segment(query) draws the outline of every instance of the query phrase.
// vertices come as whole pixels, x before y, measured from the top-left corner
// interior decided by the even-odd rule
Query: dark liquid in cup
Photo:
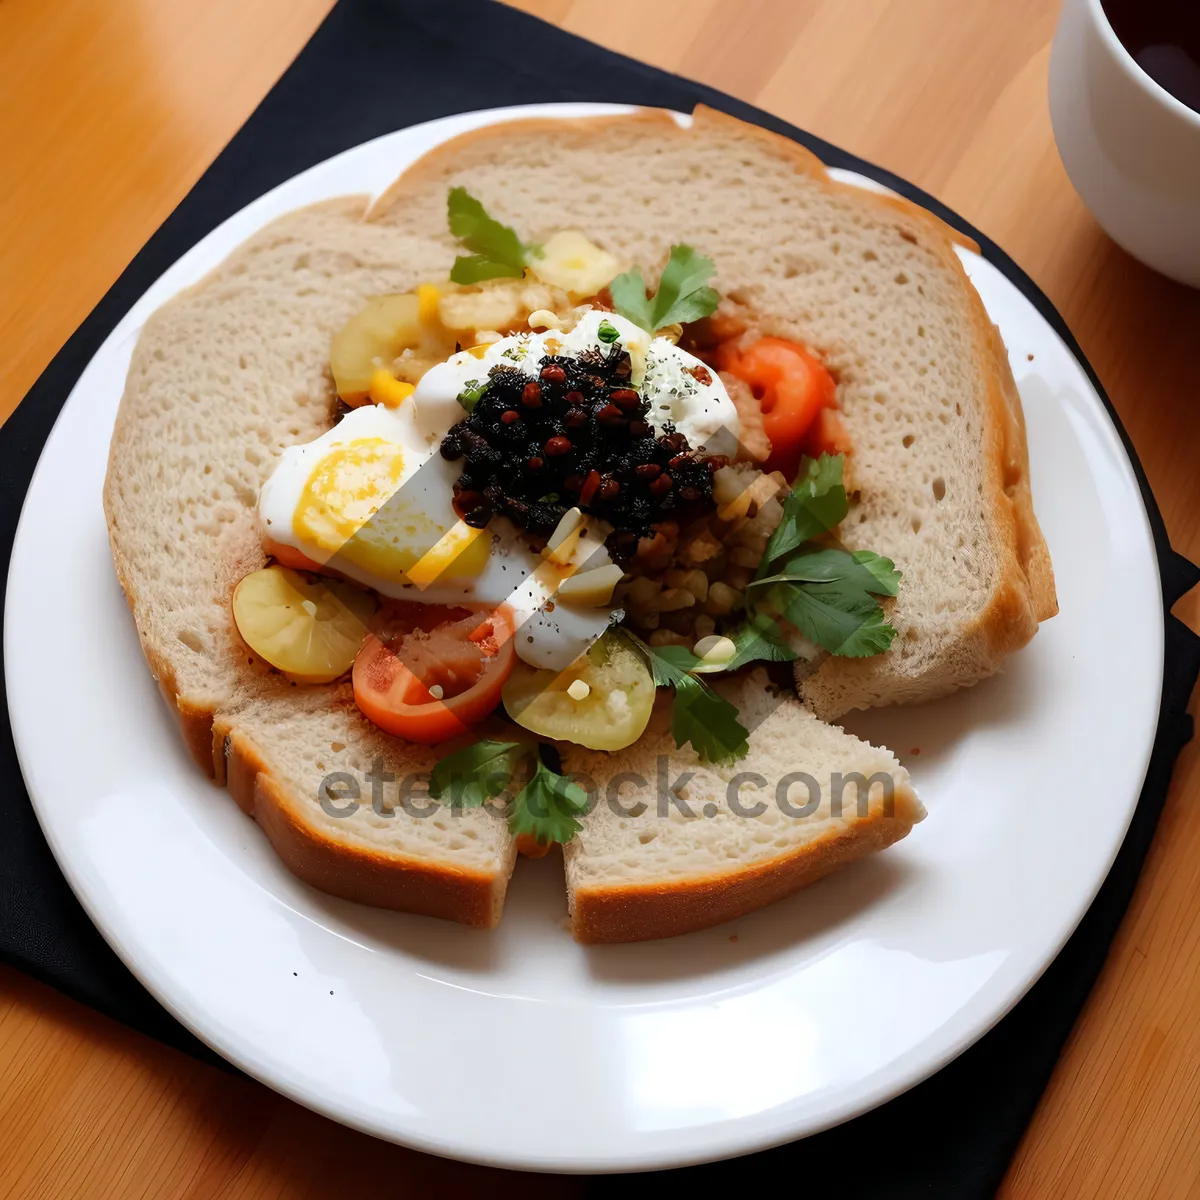
[[[1102,7],[1116,35],[1141,68],[1162,87],[1190,108],[1200,113],[1200,0],[1102,0]]]

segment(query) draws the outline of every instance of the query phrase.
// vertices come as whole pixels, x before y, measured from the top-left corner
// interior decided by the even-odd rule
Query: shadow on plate
[[[881,900],[914,884],[918,873],[910,864],[881,855],[858,862],[768,907],[725,924],[678,937],[646,942],[585,948],[588,971],[594,978],[612,984],[645,986],[716,974],[754,959],[764,963],[776,956],[787,955],[793,962],[795,951],[807,942],[814,957],[820,957],[840,943],[839,930]]]
[[[792,953],[806,941],[818,955],[839,942],[838,930],[880,900],[918,882],[915,867],[884,855],[862,861],[763,910],[713,928],[670,939],[611,946],[577,946],[568,932],[561,858],[551,854],[542,860],[520,862],[513,878],[501,926],[493,931],[470,929],[439,920],[365,907],[308,889],[308,911],[319,922],[340,935],[382,949],[391,949],[436,967],[473,974],[497,971],[536,942],[540,952],[557,949],[581,956],[591,977],[612,984],[649,984],[709,976],[751,960]]]
[[[920,884],[920,870],[898,857],[887,854],[868,858],[765,909],[720,926],[671,939],[615,946],[576,946],[566,927],[566,900],[561,853],[555,852],[539,860],[520,859],[508,889],[503,920],[496,930],[471,929],[440,920],[366,907],[305,887],[307,912],[320,924],[343,937],[383,950],[393,950],[437,968],[477,975],[497,974],[526,954],[563,951],[580,955],[593,978],[613,984],[643,984],[704,977],[751,960],[792,953],[806,942],[817,955],[837,944],[840,930],[872,906]],[[966,692],[919,707],[852,714],[845,726],[858,735],[893,748],[911,769],[919,792],[923,774],[952,752],[962,737],[985,726],[1002,724],[1028,708],[1030,691],[1036,686],[1033,666],[1017,656],[1008,672]]]
[[[958,749],[963,738],[986,729],[1005,725],[1035,710],[1034,700],[1038,684],[1038,666],[1033,656],[1020,652],[1010,658],[1004,671],[971,687],[941,699],[918,705],[857,711],[847,714],[840,722],[849,733],[892,750],[912,774],[915,787],[920,795],[922,771],[937,766]]]
[[[540,860],[519,859],[508,889],[501,925],[491,930],[470,928],[447,921],[360,905],[306,887],[309,912],[320,922],[341,936],[370,943],[375,948],[391,949],[433,965],[457,971],[487,973],[514,957],[516,939],[544,941],[549,938],[560,938],[566,947],[574,944],[565,927],[566,903],[561,854],[553,853]]]

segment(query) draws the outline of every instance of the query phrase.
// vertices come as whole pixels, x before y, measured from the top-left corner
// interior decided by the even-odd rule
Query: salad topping
[[[576,357],[545,355],[535,378],[515,367],[495,366],[470,400],[471,412],[442,439],[441,454],[451,461],[463,460],[462,473],[455,486],[455,508],[469,526],[483,527],[498,513],[534,535],[547,536],[571,508],[577,507],[613,525],[606,547],[617,562],[628,561],[653,524],[668,517],[687,518],[701,515],[714,507],[712,476],[726,459],[694,450],[669,421],[661,433],[648,421],[650,403],[631,385],[631,355],[616,343],[606,352],[589,348]]]
[[[375,725],[408,741],[438,744],[465,736],[496,712],[522,740],[477,740],[441,757],[430,780],[434,799],[468,808],[512,792],[508,823],[525,851],[570,839],[587,809],[587,794],[563,772],[556,746],[564,742],[608,752],[636,743],[668,690],[672,738],[706,762],[731,763],[748,752],[748,730],[712,678],[756,662],[881,654],[897,636],[887,616],[900,576],[888,558],[840,546],[836,535],[852,501],[842,471],[851,446],[837,409],[836,379],[808,347],[756,328],[753,315],[714,291],[714,263],[685,244],[673,246],[654,286],[577,230],[560,230],[536,245],[494,218],[464,188],[448,194],[449,228],[464,246],[446,281],[369,299],[332,340],[330,364],[337,393],[351,411],[319,440],[287,450],[260,498],[265,549],[278,563],[243,579],[232,598],[236,625],[250,649],[296,682],[333,681],[351,671],[355,703]]]

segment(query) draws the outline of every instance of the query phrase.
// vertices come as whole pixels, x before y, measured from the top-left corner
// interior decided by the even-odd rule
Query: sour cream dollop
[[[514,367],[534,378],[546,355],[577,356],[591,348],[607,354],[615,344],[629,353],[632,367],[630,382],[650,404],[647,419],[661,432],[669,422],[685,436],[691,448],[728,452],[719,442],[731,446],[740,433],[739,415],[718,374],[705,366],[700,360],[663,337],[654,337],[620,315],[593,309],[585,313],[570,331],[544,331],[512,334],[481,348],[462,351],[430,369],[417,385],[413,398],[418,427],[432,441],[464,414],[458,396],[486,383],[490,370],[497,366]]]

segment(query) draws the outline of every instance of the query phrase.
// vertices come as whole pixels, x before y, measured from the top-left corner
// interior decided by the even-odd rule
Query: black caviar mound
[[[462,473],[455,486],[455,508],[467,524],[481,528],[500,513],[534,536],[548,536],[568,509],[575,506],[614,525],[607,547],[614,560],[626,563],[636,551],[639,540],[664,520],[686,521],[714,509],[712,474],[726,459],[691,450],[685,436],[668,424],[658,435],[647,419],[649,404],[630,384],[630,354],[615,345],[607,354],[594,347],[576,357],[544,355],[534,376],[515,366],[496,366],[464,395],[473,406],[468,417],[450,430],[440,446],[444,458],[463,461]]]

